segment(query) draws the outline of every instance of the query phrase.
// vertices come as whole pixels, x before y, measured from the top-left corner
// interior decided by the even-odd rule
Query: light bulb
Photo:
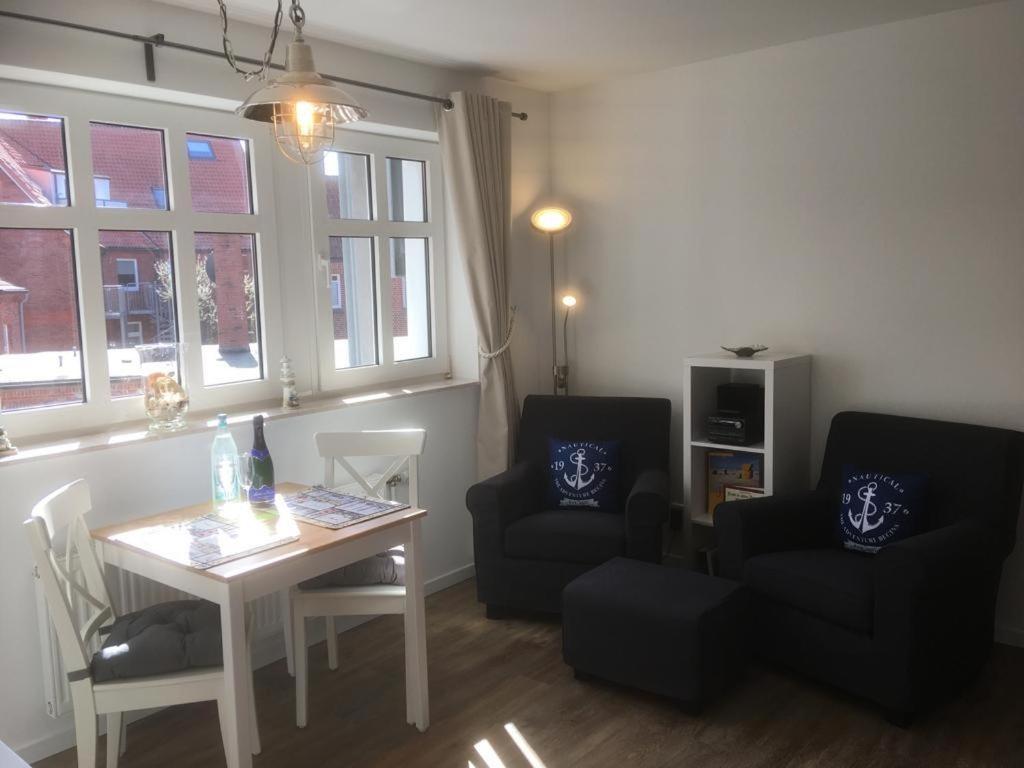
[[[568,210],[556,207],[540,208],[531,215],[531,224],[537,229],[546,233],[557,233],[567,228],[570,224],[572,220],[572,215]]]
[[[577,305],[577,300],[575,296],[570,294],[568,294],[562,297],[562,304],[567,308],[571,308]]]
[[[307,164],[317,163],[322,159],[324,151],[330,149],[334,142],[335,122],[331,106],[312,101],[298,100],[294,102],[283,102],[274,105],[273,123],[275,137],[282,152],[290,159]]]
[[[308,144],[312,133],[314,124],[316,107],[311,103],[303,101],[298,101],[295,106],[295,114],[296,132],[297,136],[304,144]]]

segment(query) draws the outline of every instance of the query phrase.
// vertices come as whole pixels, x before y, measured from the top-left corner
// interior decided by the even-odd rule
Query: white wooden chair
[[[307,617],[325,617],[329,669],[338,669],[338,643],[334,617],[391,614],[406,614],[406,589],[404,585],[369,585],[312,589],[293,588],[289,594],[288,606],[292,631],[286,634],[286,651],[289,657],[289,671],[294,670],[296,681],[296,721],[299,728],[307,725],[308,692],[308,673],[305,622]],[[385,499],[390,478],[407,466],[409,502],[412,507],[418,506],[418,459],[424,449],[426,434],[421,428],[408,430],[317,433],[315,439],[320,456],[324,459],[324,487],[336,488],[335,465],[340,465],[364,495]],[[349,460],[358,457],[384,457],[394,459],[382,473],[367,474],[359,471]],[[415,662],[406,655],[406,678],[416,674],[409,667]],[[410,631],[406,615],[406,632]]]
[[[223,725],[224,674],[220,667],[133,679],[94,683],[91,676],[91,659],[100,629],[112,624],[116,616],[85,519],[91,508],[90,490],[85,480],[77,480],[55,491],[35,505],[30,518],[24,523],[52,622],[55,628],[72,698],[79,768],[95,768],[97,745],[97,715],[107,715],[107,768],[116,768],[119,755],[125,752],[123,712],[215,699]],[[254,755],[260,751],[254,704],[250,697]],[[84,604],[92,615],[84,622],[77,618],[76,604]],[[53,546],[54,537],[66,539],[63,556]],[[76,553],[80,564],[81,580],[72,565]],[[230,750],[225,742],[231,765]]]

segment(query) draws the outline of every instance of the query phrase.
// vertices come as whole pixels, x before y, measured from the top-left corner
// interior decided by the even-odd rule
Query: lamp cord
[[[243,76],[246,81],[255,79],[265,80],[269,68],[283,17],[283,5],[282,0],[278,0],[277,7],[271,31],[269,45],[258,68],[251,70],[245,70],[238,65],[228,34],[228,18],[225,0],[217,0],[222,24],[222,43],[225,56],[229,64],[235,72]],[[289,15],[299,33],[306,17],[297,0],[293,0]]]

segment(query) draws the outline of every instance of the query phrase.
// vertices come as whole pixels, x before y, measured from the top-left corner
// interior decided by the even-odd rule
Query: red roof
[[[56,119],[35,118],[30,120],[12,119],[0,119],[0,136],[5,137],[18,151],[28,166],[64,171],[66,167],[63,138],[62,122]]]
[[[134,208],[159,209],[167,204],[164,134],[161,130],[100,123],[90,123],[93,177],[109,180],[109,201]],[[66,170],[62,126],[59,121],[42,119],[0,119],[0,173],[5,174],[26,197],[26,201],[39,205],[53,204],[52,185],[47,176],[51,171],[62,172]],[[245,143],[237,139],[188,134],[189,139],[209,143],[213,157],[189,159],[189,180],[193,210],[220,213],[251,213],[248,160]]]
[[[159,232],[133,231],[104,230],[100,232],[99,242],[101,249],[138,249],[157,250],[163,252],[167,251],[168,239],[167,233]]]

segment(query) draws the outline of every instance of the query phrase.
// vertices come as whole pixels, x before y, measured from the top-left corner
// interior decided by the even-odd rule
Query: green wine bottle
[[[251,452],[252,472],[252,483],[249,493],[249,502],[258,506],[273,505],[275,498],[275,487],[273,463],[264,436],[263,415],[255,415],[253,421],[254,440]]]

